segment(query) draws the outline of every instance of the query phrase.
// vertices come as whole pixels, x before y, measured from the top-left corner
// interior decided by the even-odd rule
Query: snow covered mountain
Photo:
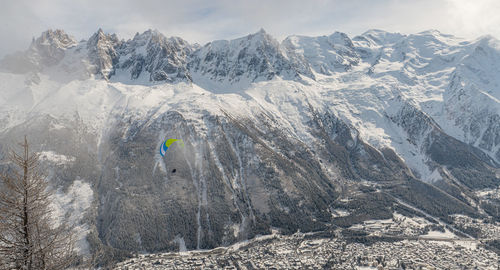
[[[263,30],[235,40],[214,41],[202,46],[174,37],[169,38],[151,29],[127,41],[99,30],[87,40],[78,42],[61,30],[49,30],[33,41],[28,50],[5,57],[0,64],[0,145],[2,154],[23,134],[27,134],[37,151],[44,153],[43,163],[53,184],[63,194],[81,188],[85,190],[81,228],[91,248],[101,244],[120,251],[157,251],[217,247],[276,230],[286,233],[321,230],[336,226],[349,226],[371,218],[384,219],[395,213],[415,215],[414,207],[447,223],[453,214],[497,218],[500,204],[477,195],[480,190],[498,188],[500,180],[500,42],[492,37],[467,40],[432,31],[409,35],[372,30],[353,38],[341,33],[318,37],[290,36],[280,43]],[[184,148],[174,146],[164,158],[157,151],[165,138],[180,138],[186,143]],[[89,203],[89,189],[93,192],[93,204]]]

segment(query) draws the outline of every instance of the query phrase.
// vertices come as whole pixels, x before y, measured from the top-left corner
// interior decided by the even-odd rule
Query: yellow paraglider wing
[[[180,143],[181,147],[184,147],[184,142],[180,139],[167,139],[162,145],[160,149],[160,153],[162,157],[163,156],[167,153],[166,152],[168,149],[173,143],[178,141]]]
[[[179,141],[180,142],[182,147],[184,146],[184,144],[182,140],[180,139],[168,139],[167,141],[166,139],[165,145],[166,147],[170,147],[171,144],[177,141]]]

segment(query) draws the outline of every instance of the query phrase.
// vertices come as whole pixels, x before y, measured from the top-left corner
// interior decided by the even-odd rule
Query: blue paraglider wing
[[[165,156],[166,153],[171,144],[178,141],[181,143],[181,146],[184,146],[184,144],[182,140],[178,139],[169,139],[165,141],[160,148],[160,152],[161,156]]]

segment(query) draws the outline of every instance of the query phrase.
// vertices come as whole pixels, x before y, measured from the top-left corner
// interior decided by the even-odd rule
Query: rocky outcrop
[[[311,74],[309,67],[297,58],[292,59],[287,56],[286,52],[279,43],[262,29],[258,32],[245,37],[229,41],[225,40],[210,42],[195,52],[189,64],[189,69],[191,72],[213,81],[233,83],[245,80],[251,82],[262,80],[269,80],[277,76],[287,79],[297,79],[299,74]]]
[[[5,68],[12,71],[22,73],[36,71],[40,71],[47,67],[53,66],[59,63],[65,56],[67,49],[76,46],[77,42],[62,30],[47,30],[41,34],[41,36],[33,40],[27,51],[15,53],[15,54],[6,56],[1,62],[1,65]]]
[[[141,74],[148,73],[150,81],[160,81],[173,82],[179,80],[191,81],[191,77],[187,69],[188,56],[192,53],[193,47],[184,40],[180,38],[176,37],[167,38],[157,31],[153,30],[149,30],[141,34],[136,34],[133,39],[126,42],[121,47],[119,51],[122,59],[116,68],[125,70],[130,73],[130,79],[137,79]]]
[[[121,43],[116,35],[105,34],[100,28],[95,34],[90,37],[86,44],[88,51],[88,57],[90,62],[94,67],[93,73],[100,75],[105,79],[109,79],[115,72],[115,65],[118,63],[119,55],[115,49],[121,45]]]

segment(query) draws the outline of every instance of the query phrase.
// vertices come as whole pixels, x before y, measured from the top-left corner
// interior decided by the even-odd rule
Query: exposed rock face
[[[68,35],[62,30],[49,30],[45,32],[31,44],[30,49],[40,60],[40,64],[49,66],[57,64],[65,55],[65,50],[76,45],[77,43],[73,38]]]
[[[132,40],[125,42],[120,49],[120,53],[123,60],[121,60],[118,68],[128,70],[130,74],[131,79],[136,79],[140,76],[142,72],[149,72],[149,79],[152,81],[164,81],[171,82],[180,80],[191,81],[190,75],[187,69],[187,60],[193,49],[192,46],[182,39],[177,37],[167,38],[157,31],[149,30],[141,34],[137,34]]]
[[[64,57],[67,49],[76,46],[77,42],[72,37],[68,35],[62,30],[47,30],[41,34],[41,36],[33,40],[28,50],[23,53],[18,53],[8,56],[2,60],[3,67],[15,72],[20,72],[22,73],[32,71],[37,71],[41,70],[45,67],[53,66],[59,63]]]
[[[116,51],[116,47],[120,46],[121,43],[118,39],[116,35],[104,34],[101,28],[95,34],[91,36],[87,43],[88,55],[91,65],[92,63],[95,67],[94,73],[97,74],[102,75],[103,78],[108,79],[115,73],[115,66],[118,62],[119,56]]]
[[[242,80],[246,80],[251,82],[259,80],[269,80],[277,76],[292,79],[296,78],[301,73],[311,74],[307,65],[301,65],[301,61],[294,59],[290,59],[280,44],[263,30],[261,30],[255,34],[249,35],[245,37],[229,41],[224,40],[211,42],[207,44],[195,52],[189,66],[191,72],[198,73],[209,80],[233,83]]]

